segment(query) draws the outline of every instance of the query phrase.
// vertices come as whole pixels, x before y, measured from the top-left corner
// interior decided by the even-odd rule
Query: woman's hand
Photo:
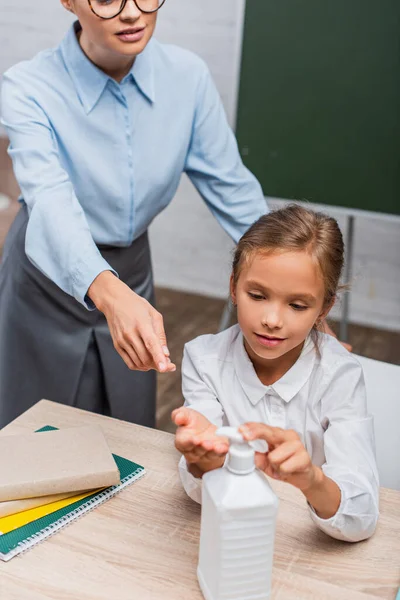
[[[214,434],[217,428],[203,415],[192,409],[182,407],[173,411],[171,417],[173,421],[178,427],[176,434],[175,443],[176,448],[184,455],[188,464],[189,471],[196,477],[200,477],[206,472],[221,467],[224,463],[229,447],[228,439]]]
[[[170,361],[162,315],[146,300],[142,298],[134,292],[109,271],[101,272],[89,288],[88,295],[100,311],[105,315],[115,348],[129,368],[133,370],[147,371],[153,369],[163,373],[176,371],[176,366]]]
[[[313,465],[310,456],[302,443],[298,434],[292,430],[286,430],[259,423],[247,423],[239,428],[246,440],[262,439],[268,443],[269,449],[267,453],[256,453],[256,466],[273,478],[285,481],[300,489],[319,517],[325,519],[329,519],[337,513],[341,500],[341,492],[339,486],[331,479],[326,476],[320,468]]]

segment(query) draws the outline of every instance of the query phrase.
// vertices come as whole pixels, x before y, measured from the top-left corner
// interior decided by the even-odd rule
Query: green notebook
[[[113,454],[116,463],[119,468],[121,480],[119,484],[102,490],[53,513],[0,536],[0,560],[7,561],[49,537],[84,514],[107,500],[145,474],[145,468],[129,460]],[[57,429],[50,426],[45,426],[37,431],[47,431]]]

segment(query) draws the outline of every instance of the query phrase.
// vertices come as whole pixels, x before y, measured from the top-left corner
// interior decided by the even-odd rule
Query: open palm
[[[172,412],[171,418],[178,427],[176,434],[175,443],[176,448],[185,456],[187,462],[198,466],[201,471],[205,472],[219,467],[223,464],[225,456],[229,447],[227,439],[215,434],[217,427],[200,413],[192,409],[182,407]]]

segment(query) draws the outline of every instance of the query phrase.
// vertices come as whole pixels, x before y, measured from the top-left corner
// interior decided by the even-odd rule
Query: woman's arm
[[[186,161],[185,170],[193,183],[220,224],[236,243],[254,221],[267,211],[267,205],[260,184],[251,172],[244,166],[239,153],[235,137],[228,123],[220,97],[206,65],[203,63],[203,71],[200,78],[197,93],[197,103],[191,142]]]
[[[12,159],[16,177],[29,212],[29,219],[26,236],[26,254],[34,265],[65,292],[89,309],[99,308],[106,316],[115,347],[129,368],[141,370],[155,369],[163,372],[176,370],[168,357],[164,328],[161,315],[145,300],[141,298],[120,281],[110,266],[103,258],[94,242],[83,210],[76,196],[67,172],[61,166],[55,135],[45,112],[34,99],[29,91],[24,89],[18,77],[12,71],[4,76],[2,90],[2,121],[10,140],[9,153]]]
[[[13,162],[14,171],[24,200],[28,208],[29,216],[26,237],[26,252],[28,257],[36,267],[63,290],[88,308],[95,308],[86,297],[89,286],[100,273],[107,270],[112,271],[110,266],[103,258],[93,241],[85,215],[75,195],[72,184],[67,173],[61,166],[56,139],[50,123],[44,111],[34,99],[30,90],[25,88],[22,75],[15,74],[14,69],[4,75],[2,86],[2,122],[7,132],[10,142],[9,153]]]

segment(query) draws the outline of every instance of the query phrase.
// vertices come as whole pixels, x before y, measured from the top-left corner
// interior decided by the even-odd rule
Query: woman
[[[192,54],[174,46],[162,45],[152,39],[159,9],[165,0],[61,0],[64,7],[78,17],[58,48],[44,51],[29,61],[14,66],[4,75],[2,93],[2,120],[10,139],[10,153],[21,192],[21,209],[7,237],[0,274],[0,427],[44,397],[153,427],[155,415],[155,371],[170,372],[176,368],[169,358],[162,317],[153,307],[153,285],[147,229],[153,218],[167,206],[175,194],[182,172],[186,172],[222,226],[235,242],[266,209],[262,191],[254,176],[243,166],[216,90],[204,63]]]

